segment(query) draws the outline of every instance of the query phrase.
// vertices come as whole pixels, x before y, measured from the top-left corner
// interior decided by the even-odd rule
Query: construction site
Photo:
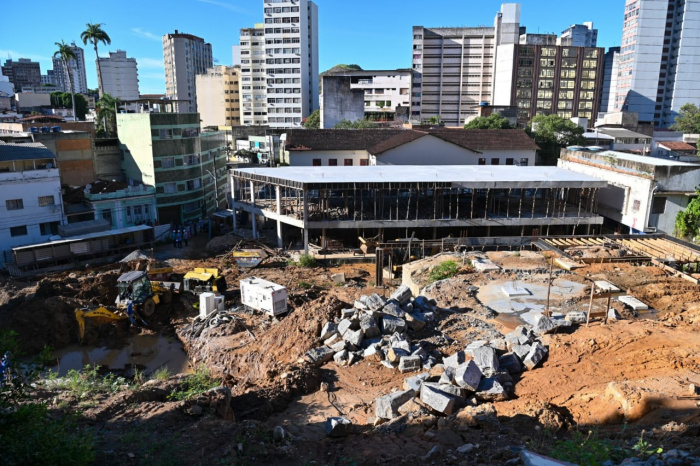
[[[361,205],[370,197],[365,187],[342,187],[324,194],[304,185],[298,203],[289,182],[276,180],[266,189],[252,173],[240,172],[235,193],[253,202],[239,206],[299,228],[303,246],[295,251],[278,248],[277,237],[266,243],[253,225],[246,235],[194,236],[185,250],[162,244],[131,252],[118,261],[51,272],[24,270],[20,276],[0,275],[0,329],[15,332],[24,358],[51,351],[30,398],[47,403],[52,419],[77,413],[76,430],[92,441],[95,464],[550,464],[700,464],[700,248],[664,235],[602,235],[595,209],[596,184],[586,185],[558,185],[535,192],[524,186],[494,189],[474,186],[443,194],[439,213],[421,209],[421,185],[389,186],[385,195],[406,203]],[[351,254],[315,253],[309,245],[308,230],[384,218],[383,227],[404,230],[405,215],[427,220],[421,233],[410,230],[404,239],[354,237]],[[528,220],[513,223],[512,228],[558,226],[561,236],[431,237],[433,217],[486,229],[495,216]],[[103,376],[118,377],[124,384],[107,392],[77,394],[66,389],[65,381],[88,365]],[[214,384],[194,391],[193,380],[205,371]],[[324,218],[333,208],[342,212],[343,218]],[[313,193],[316,207],[310,207],[306,193]],[[346,228],[356,234],[362,224]]]

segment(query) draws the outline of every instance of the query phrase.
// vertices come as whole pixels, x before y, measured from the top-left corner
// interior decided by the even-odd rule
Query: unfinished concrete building
[[[291,167],[239,169],[230,171],[231,208],[240,213],[239,218],[249,218],[254,238],[271,221],[276,223],[276,234],[279,248],[299,240],[308,253],[310,238],[317,239],[323,248],[330,238],[347,247],[357,247],[357,237],[379,235],[380,239],[414,236],[425,239],[451,236],[534,236],[554,234],[589,234],[598,230],[604,219],[597,214],[598,191],[608,185],[605,181],[553,167],[485,166],[464,166]],[[240,227],[234,214],[234,228]]]

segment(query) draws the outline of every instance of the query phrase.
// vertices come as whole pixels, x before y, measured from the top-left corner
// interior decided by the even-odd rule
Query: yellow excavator
[[[219,274],[219,269],[215,268],[194,268],[185,275],[183,279],[183,284],[182,288],[184,292],[189,292],[196,295],[206,292],[212,292],[218,294],[222,294],[226,292],[227,285],[224,277]]]
[[[76,309],[75,312],[76,318],[78,322],[81,342],[84,338],[85,330],[85,319],[89,318],[99,324],[126,319],[127,317],[124,315],[117,314],[102,306],[94,310],[80,309]]]

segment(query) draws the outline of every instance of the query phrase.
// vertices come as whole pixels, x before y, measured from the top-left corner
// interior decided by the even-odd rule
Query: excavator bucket
[[[102,306],[96,309],[92,310],[75,309],[76,320],[78,321],[80,336],[80,340],[83,341],[85,330],[85,318],[94,319],[95,323],[101,324],[113,321],[125,319],[127,317],[115,313]]]

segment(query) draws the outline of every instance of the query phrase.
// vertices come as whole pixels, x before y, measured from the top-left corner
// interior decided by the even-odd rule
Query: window
[[[23,200],[21,199],[14,199],[12,200],[6,200],[6,208],[8,211],[11,210],[18,210],[23,209]]]
[[[56,221],[55,222],[51,222],[41,223],[40,226],[41,235],[43,236],[47,236],[54,235],[58,234],[58,227],[60,223],[60,222]]]
[[[110,222],[111,225],[112,223],[112,213],[111,209],[103,209],[101,212],[101,214],[102,218]]]
[[[196,155],[190,155],[184,156],[184,164],[187,165],[193,165],[200,164],[200,157],[197,153]]]
[[[175,182],[170,182],[172,183],[164,183],[163,187],[164,189],[164,193],[176,193],[177,191],[177,186]]]
[[[653,200],[652,210],[651,213],[654,214],[661,214],[665,213],[667,197],[655,197]]]
[[[506,158],[505,165],[514,165],[514,159],[512,158]]]
[[[337,166],[337,159],[329,159],[328,164],[330,166]]]
[[[24,236],[28,234],[26,225],[22,226],[11,227],[10,229],[10,233],[12,237],[20,236]]]
[[[321,159],[313,159],[312,164],[314,166],[322,166],[322,162]]]
[[[499,162],[499,158],[492,158],[491,161],[491,165],[499,165],[500,161]]]
[[[346,159],[348,158],[344,159],[344,166],[352,166],[353,164],[353,159]]]
[[[529,159],[527,158],[521,158],[520,161],[519,165],[523,166],[527,166],[529,163]]]
[[[131,223],[132,221],[132,210],[130,206],[127,206],[126,209],[126,218],[127,222]]]
[[[174,157],[165,157],[161,159],[161,167],[164,168],[173,168],[175,165]]]
[[[51,206],[55,204],[54,196],[52,195],[50,196],[41,196],[38,198],[39,206]]]
[[[361,159],[360,162],[360,166],[368,166],[368,161],[369,163],[368,159]]]
[[[484,158],[479,158],[478,161],[478,165],[486,165],[486,159]]]
[[[170,129],[160,129],[159,132],[159,138],[162,139],[172,139],[172,130]]]
[[[187,181],[187,190],[190,191],[201,188],[201,179],[197,178],[192,180]]]

